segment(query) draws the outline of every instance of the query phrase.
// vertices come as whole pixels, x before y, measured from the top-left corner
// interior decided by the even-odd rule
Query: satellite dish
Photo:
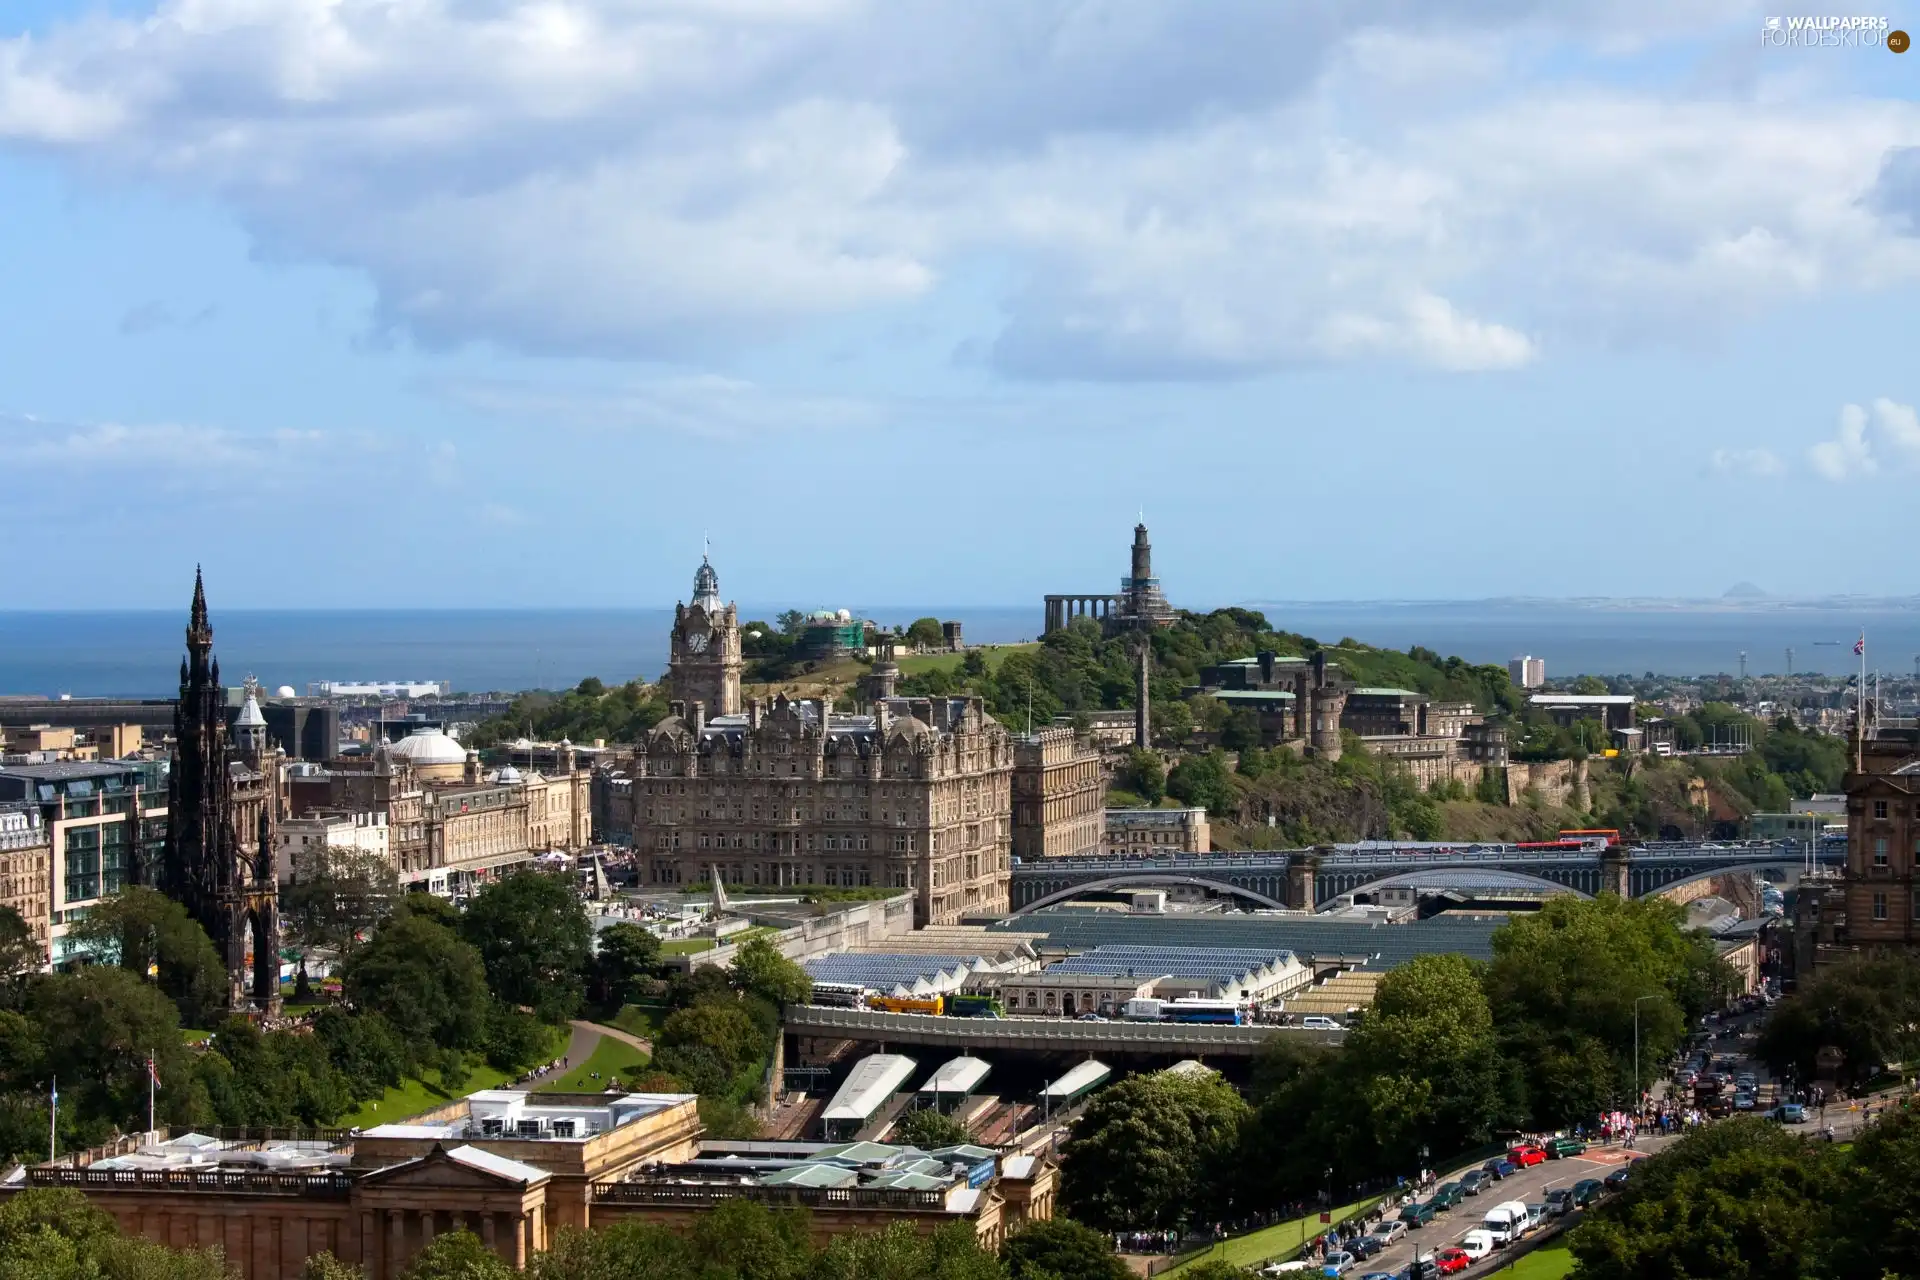
[[[276,689],[276,696],[280,698],[293,698],[297,696],[296,691],[292,686],[283,684]]]

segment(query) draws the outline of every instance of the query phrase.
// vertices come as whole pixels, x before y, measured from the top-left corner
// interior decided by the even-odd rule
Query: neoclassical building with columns
[[[123,1230],[177,1248],[218,1246],[245,1280],[296,1280],[309,1256],[326,1251],[375,1280],[395,1280],[436,1235],[468,1230],[510,1265],[522,1268],[564,1228],[594,1229],[634,1218],[680,1228],[724,1199],[745,1197],[809,1210],[815,1240],[904,1221],[924,1232],[955,1221],[969,1223],[984,1247],[996,1248],[1007,1229],[1051,1215],[1058,1171],[1045,1159],[965,1146],[928,1152],[874,1143],[704,1142],[694,1094],[546,1094],[489,1089],[420,1116],[358,1132],[290,1131],[154,1134],[25,1170],[23,1177],[0,1186],[0,1198],[24,1187],[68,1187],[114,1216]]]

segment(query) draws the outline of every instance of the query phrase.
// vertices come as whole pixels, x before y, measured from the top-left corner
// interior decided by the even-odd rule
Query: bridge
[[[1843,841],[1824,841],[1811,854],[1804,843],[1787,841],[1739,842],[1655,842],[1624,849],[1563,850],[1528,848],[1519,845],[1359,844],[1256,853],[1181,854],[1138,858],[1066,858],[1024,862],[1012,868],[1011,901],[1016,916],[1092,892],[1164,886],[1198,886],[1268,908],[1313,909],[1360,892],[1417,880],[1430,884],[1438,872],[1499,872],[1506,883],[1591,896],[1604,890],[1635,898],[1668,892],[1703,879],[1735,873],[1798,869],[1813,865],[1836,871],[1845,864]]]
[[[895,1045],[926,1045],[957,1053],[983,1051],[1158,1055],[1175,1057],[1252,1056],[1261,1044],[1278,1034],[1313,1043],[1336,1042],[1346,1033],[1272,1025],[1186,1024],[1027,1017],[989,1018],[938,1016],[808,1005],[787,1007],[784,1030],[789,1034]]]

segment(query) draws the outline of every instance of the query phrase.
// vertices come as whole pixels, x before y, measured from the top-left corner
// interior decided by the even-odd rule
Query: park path
[[[631,1031],[621,1031],[604,1023],[589,1023],[579,1018],[567,1024],[574,1029],[574,1039],[568,1048],[568,1057],[577,1063],[584,1063],[593,1052],[593,1044],[604,1035],[623,1044],[629,1044],[642,1054],[653,1055],[653,1043],[638,1037]],[[579,1052],[583,1036],[588,1036],[585,1052]]]
[[[571,1034],[565,1053],[566,1065],[559,1070],[563,1072],[588,1060],[596,1049],[602,1036],[601,1031],[591,1023],[583,1021],[570,1021]]]

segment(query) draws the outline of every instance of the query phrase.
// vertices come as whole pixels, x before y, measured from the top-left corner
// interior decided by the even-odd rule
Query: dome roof
[[[253,693],[250,687],[235,723],[235,728],[266,728],[266,722]]]
[[[455,739],[437,729],[418,729],[391,748],[392,756],[417,766],[431,765],[464,764],[468,752]]]
[[[522,782],[523,778],[519,770],[511,765],[507,765],[496,771],[491,780],[497,784],[510,784]]]

